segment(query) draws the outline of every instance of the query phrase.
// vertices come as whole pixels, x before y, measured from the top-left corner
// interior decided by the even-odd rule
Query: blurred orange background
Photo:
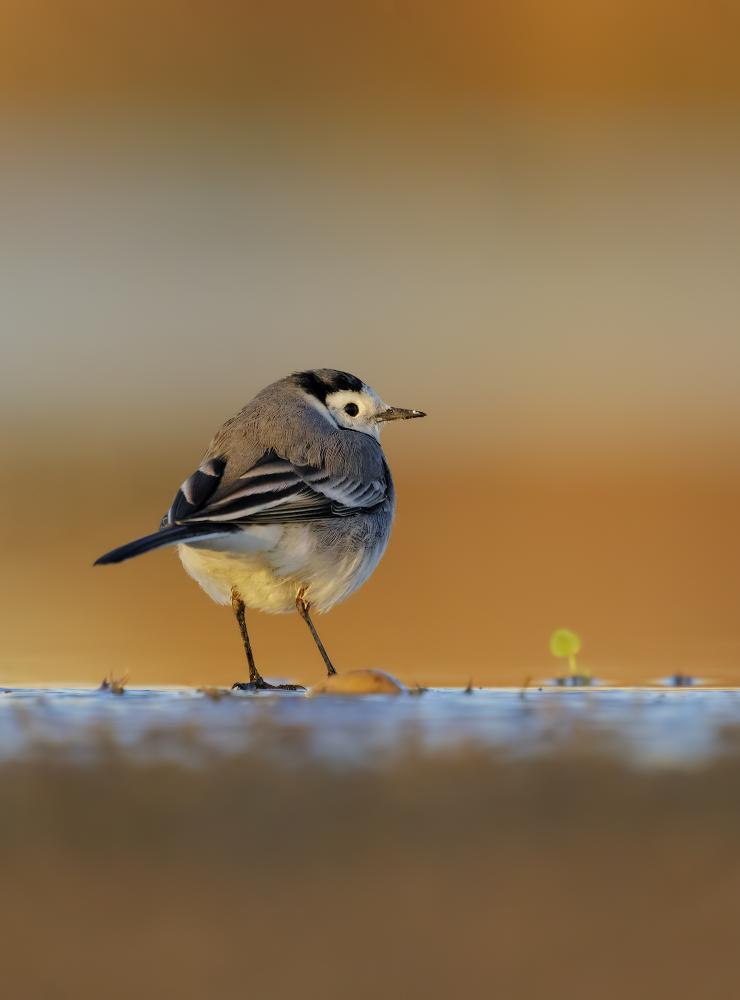
[[[237,627],[188,580],[170,550],[107,571],[90,567],[101,551],[155,528],[179,483],[194,468],[215,428],[265,384],[293,370],[326,365],[354,371],[394,404],[425,408],[427,421],[388,428],[383,438],[400,490],[398,520],[388,554],[367,587],[318,624],[339,666],[383,666],[411,683],[516,683],[553,673],[546,640],[559,625],[582,633],[584,666],[616,682],[646,681],[678,670],[740,684],[740,396],[738,392],[740,9],[736,4],[561,2],[422,4],[52,3],[36,1],[0,7],[2,371],[2,683],[98,682],[105,673],[129,674],[132,682],[228,683],[244,674]],[[262,671],[309,682],[321,676],[320,662],[298,619],[253,617],[252,632]]]

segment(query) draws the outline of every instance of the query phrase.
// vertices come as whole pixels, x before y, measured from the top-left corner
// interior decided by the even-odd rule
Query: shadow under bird
[[[217,431],[198,469],[181,485],[158,531],[101,555],[95,565],[121,562],[160,547],[177,545],[184,568],[217,603],[230,604],[237,619],[249,669],[249,682],[233,685],[241,690],[299,689],[297,685],[272,685],[265,681],[256,667],[246,623],[246,608],[272,613],[298,612],[310,630],[330,676],[336,671],[311,619],[311,608],[324,613],[363,584],[376,568],[388,542],[395,509],[395,496],[391,473],[380,444],[380,429],[385,422],[425,416],[423,411],[387,406],[373,390],[354,375],[327,368],[292,374],[268,386]]]

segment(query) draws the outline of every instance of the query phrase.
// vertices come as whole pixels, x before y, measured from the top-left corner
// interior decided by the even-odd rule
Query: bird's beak
[[[396,407],[389,407],[379,413],[375,418],[377,422],[384,422],[396,420],[401,420],[417,418],[426,416],[425,412],[414,409],[407,409]]]

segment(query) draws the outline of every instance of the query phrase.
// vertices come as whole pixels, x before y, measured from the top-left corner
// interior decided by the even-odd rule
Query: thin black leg
[[[234,588],[231,598],[232,608],[238,623],[249,669],[249,683],[237,682],[232,685],[232,689],[248,691],[261,690],[304,690],[303,686],[287,684],[274,685],[265,681],[257,669],[246,624],[245,605],[238,593]]]
[[[232,607],[239,626],[241,637],[247,660],[249,669],[249,683],[255,684],[259,681],[263,680],[257,669],[246,624],[245,609],[245,605],[238,594],[238,592],[234,589],[231,596]]]
[[[296,607],[299,614],[307,625],[323,659],[329,676],[336,674],[336,671],[312,621],[309,613],[310,607],[309,603],[304,600],[303,595],[303,590],[298,595],[296,601]]]

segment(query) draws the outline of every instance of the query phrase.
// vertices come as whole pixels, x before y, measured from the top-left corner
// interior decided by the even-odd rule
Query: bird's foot
[[[232,690],[237,690],[245,692],[254,692],[264,690],[306,691],[305,687],[295,684],[271,684],[260,677],[255,680],[247,682],[235,682],[232,686]]]

